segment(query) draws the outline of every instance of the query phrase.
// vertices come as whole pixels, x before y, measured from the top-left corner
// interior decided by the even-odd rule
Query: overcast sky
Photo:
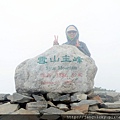
[[[58,35],[58,40],[60,44],[66,42],[65,30],[68,25],[73,24],[78,28],[80,35],[80,39],[78,40],[85,42],[88,48],[92,55],[91,57],[94,59],[98,69],[97,73],[95,77],[95,86],[117,91],[120,92],[120,52],[119,54],[120,48],[120,0],[0,0],[0,93],[11,93],[15,92],[15,87],[14,76],[16,67],[22,62],[28,58],[32,58],[44,52],[48,49],[52,47],[54,38],[54,35]]]

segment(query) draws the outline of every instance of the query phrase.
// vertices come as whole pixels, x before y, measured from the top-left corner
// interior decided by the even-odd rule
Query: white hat
[[[67,32],[70,31],[77,31],[75,27],[74,26],[70,26],[67,28]]]

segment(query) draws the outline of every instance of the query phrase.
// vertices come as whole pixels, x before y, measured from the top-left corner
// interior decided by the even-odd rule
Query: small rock
[[[115,101],[114,103],[119,103],[120,105],[120,99],[119,101]]]
[[[2,102],[0,102],[0,105],[5,104]]]
[[[86,100],[87,99],[87,95],[86,94],[76,93],[72,95],[71,98],[72,103],[73,102],[77,101]]]
[[[0,94],[0,101],[4,101],[7,100],[7,96],[11,94]]]
[[[94,112],[98,109],[99,109],[98,105],[92,105],[90,106],[89,107],[89,111]]]
[[[113,113],[119,113],[120,111],[120,109],[108,109],[103,108],[95,110],[98,112],[102,112]]]
[[[115,109],[120,108],[120,103],[105,103],[106,106],[111,109]]]
[[[107,95],[113,97],[114,98],[119,96],[119,93],[115,92],[107,92]]]
[[[57,98],[53,99],[53,101],[57,101],[66,102],[70,102],[70,94],[65,94],[67,95],[62,95]]]
[[[99,95],[97,95],[96,97],[95,95],[92,99],[91,97],[91,100],[96,100],[100,103],[103,103],[102,99],[99,97]]]
[[[109,113],[97,112],[90,112],[92,111],[88,112],[88,115],[92,115],[90,116],[95,115],[103,115],[101,116],[105,115],[109,115]]]
[[[114,102],[119,100],[119,93],[115,92],[103,91],[94,91],[95,94],[100,96],[104,103],[105,102]]]
[[[52,100],[56,99],[61,96],[59,93],[55,93],[51,92],[52,93],[47,93],[47,99],[51,101],[54,101]],[[58,99],[58,101],[59,101],[59,100]]]
[[[97,107],[102,108],[109,108],[103,103],[97,105],[99,106]]]
[[[69,109],[67,105],[65,104],[58,104],[57,107],[61,110],[68,111]]]
[[[10,114],[14,112],[19,109],[20,105],[19,107],[19,104],[10,104],[10,102],[0,105],[0,114]]]
[[[11,103],[25,103],[31,101],[29,100],[34,100],[32,99],[34,98],[30,97],[17,93],[13,93],[13,95],[11,95],[7,96],[7,99],[11,100]]]
[[[78,106],[71,107],[71,109],[76,110],[78,110],[82,113],[88,113],[89,104],[88,106],[87,104],[85,105],[86,104]]]
[[[91,98],[95,96],[94,91],[94,89],[90,90],[90,91],[86,93],[88,98]]]
[[[27,110],[22,108],[12,113],[13,114],[17,114],[22,115],[20,114],[25,115],[23,114],[28,115],[39,115],[39,112]]]
[[[26,104],[26,109],[29,110],[38,110],[39,111],[47,108],[47,102],[45,101],[39,101],[35,102],[30,102]]]
[[[99,104],[99,102],[95,100],[81,100],[80,102],[76,103],[74,103],[70,104],[71,107],[83,105],[94,105]]]
[[[40,120],[38,117],[39,113],[38,113],[31,111],[26,110],[22,108],[14,112],[9,115],[4,115],[0,116],[0,120]]]
[[[20,94],[31,97],[31,93],[25,92],[24,92],[20,93]]]
[[[34,97],[35,101],[45,101],[45,99],[42,94],[40,97],[39,95],[33,95],[35,94],[31,95]]]
[[[50,115],[54,114],[60,114],[64,113],[64,111],[57,108],[51,107],[49,108],[41,111],[39,112],[43,113],[52,114]]]
[[[51,101],[47,101],[47,102],[50,107],[54,107],[56,108],[58,107],[54,105]]]

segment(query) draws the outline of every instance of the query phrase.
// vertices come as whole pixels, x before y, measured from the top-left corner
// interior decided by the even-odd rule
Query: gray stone
[[[108,109],[103,108],[95,110],[98,112],[102,112],[113,113],[120,113],[120,109]]]
[[[102,96],[100,97],[105,97],[107,94],[107,92],[105,91],[94,91],[94,94],[97,95]]]
[[[46,101],[44,97],[42,96],[44,95],[39,96],[41,95],[33,95],[35,94],[31,95],[34,97],[35,101]]]
[[[92,115],[90,116],[95,115],[102,115],[100,116],[111,115],[109,113],[99,112],[88,112],[88,115]]]
[[[76,110],[78,110],[83,113],[88,113],[89,105],[87,104],[82,104],[84,105],[75,106],[71,107],[71,109]]]
[[[89,99],[91,100],[95,100],[99,102],[101,104],[103,104],[104,103],[100,97],[101,96],[97,95],[92,98]]]
[[[107,96],[111,96],[112,97],[114,102],[119,100],[120,98],[120,93],[114,92],[107,92]]]
[[[83,105],[87,104],[85,105],[95,105],[99,104],[99,102],[95,100],[81,100],[81,101],[77,103],[74,103],[70,104],[71,107]]]
[[[116,101],[113,103],[117,103],[120,104],[120,100]]]
[[[11,114],[12,116],[12,114],[14,115],[18,114],[16,115],[39,115],[39,112],[35,111],[25,110],[27,109],[20,108],[20,109],[16,111]]]
[[[10,104],[10,102],[0,105],[0,114],[10,114],[14,112],[19,109],[20,105],[19,107],[19,104]]]
[[[64,94],[66,95],[62,95],[52,100],[55,101],[68,102],[70,102],[70,94]]]
[[[60,95],[62,94],[56,93],[47,93],[47,99],[51,101],[59,101],[66,102],[70,102],[70,94]]]
[[[31,97],[32,94],[27,92],[22,93],[24,92],[20,93],[20,94]]]
[[[1,119],[0,120],[40,120],[37,115],[5,115],[1,116]]]
[[[7,96],[7,99],[11,100],[11,103],[23,103],[31,101],[29,100],[33,100],[33,98],[28,96],[27,96],[17,93],[13,93],[13,95],[11,95]]]
[[[50,107],[50,108],[40,111],[40,113],[43,113],[52,114],[50,115],[55,114],[59,114],[57,115],[64,113],[64,111],[53,107]]]
[[[107,108],[105,109],[109,108],[103,103],[102,103],[97,106],[100,108]]]
[[[88,98],[91,98],[95,96],[94,91],[94,89],[90,90],[90,91],[86,93]]]
[[[120,103],[103,103],[108,107],[106,108],[114,109],[117,108],[115,109],[120,108]]]
[[[49,92],[51,93],[47,93],[47,99],[51,101],[55,100],[55,98],[58,102],[60,100],[58,99],[61,95],[59,93]]]
[[[116,92],[106,91],[94,91],[95,94],[100,96],[104,103],[105,102],[114,102],[119,100],[120,98],[119,99],[120,94]]]
[[[2,102],[0,102],[0,105],[5,104]]]
[[[94,78],[96,74],[97,70],[97,68],[93,59],[92,58],[87,56],[80,51],[77,47],[70,45],[58,45],[52,47],[43,53],[31,59],[29,59],[23,62],[19,65],[17,67],[15,71],[15,83],[16,91],[20,93],[24,93],[47,92],[45,93],[50,92],[67,93],[71,93],[78,92],[85,93],[93,89],[94,83]]]
[[[69,109],[67,105],[65,104],[57,104],[57,107],[61,110],[68,111]]]
[[[35,111],[32,111],[26,110],[22,108],[14,112],[9,115],[6,115],[0,116],[0,120],[40,120],[38,116],[39,116],[39,113]]]
[[[58,107],[54,105],[51,101],[47,101],[47,102],[50,107],[54,107],[56,108]]]
[[[73,102],[77,101],[86,100],[87,99],[87,95],[86,94],[76,93],[72,95],[71,98],[72,103]]]
[[[99,109],[98,105],[92,105],[90,106],[89,107],[89,111],[94,112],[98,109]]]
[[[0,101],[4,101],[7,100],[7,96],[11,94],[0,94]]]
[[[26,109],[29,110],[33,111],[34,110],[38,110],[39,111],[47,108],[48,105],[46,101],[39,101],[35,102],[30,102],[26,104]]]

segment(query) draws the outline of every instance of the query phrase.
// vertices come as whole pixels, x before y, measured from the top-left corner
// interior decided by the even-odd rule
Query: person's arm
[[[85,43],[82,42],[81,41],[79,46],[77,46],[80,51],[81,51],[86,55],[90,57],[91,55],[91,54],[88,49]]]

